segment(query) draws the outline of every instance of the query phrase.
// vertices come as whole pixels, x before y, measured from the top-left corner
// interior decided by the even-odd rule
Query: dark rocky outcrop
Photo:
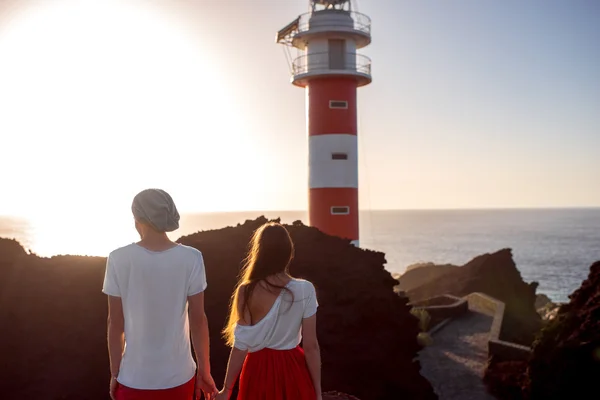
[[[0,292],[0,319],[2,328],[0,332],[0,397],[4,400],[38,399],[85,400],[108,400],[108,377],[109,379],[106,337],[107,299],[101,292],[105,260],[101,258],[64,256],[46,259],[31,255],[18,259],[13,266],[13,279]]]
[[[17,240],[0,238],[0,298],[1,300],[2,291],[4,287],[13,283],[16,278],[16,272],[14,267],[15,263],[19,258],[27,256],[27,253]]]
[[[538,310],[546,306],[551,303],[553,303],[551,299],[546,295],[542,293],[540,293],[536,295],[536,299],[535,306],[536,310]]]
[[[292,266],[292,274],[315,282],[319,298],[318,333],[322,350],[324,391],[337,390],[351,394],[363,400],[396,399],[436,399],[429,383],[419,374],[419,363],[414,360],[420,347],[417,341],[419,331],[418,320],[410,314],[406,299],[393,294],[392,287],[397,283],[384,268],[385,259],[382,253],[358,249],[350,245],[348,241],[328,236],[313,228],[295,224],[288,227],[296,245],[296,257]],[[27,255],[14,259],[11,266],[19,275],[0,292],[0,377],[0,391],[3,400],[29,399],[108,400],[108,360],[106,346],[106,298],[101,292],[105,258],[64,256],[48,258]],[[224,324],[230,296],[251,234],[265,219],[261,218],[233,227],[204,232],[181,238],[181,242],[201,249],[204,254],[209,285],[206,294],[206,308],[210,324],[212,369],[215,379],[220,384],[224,377],[228,351],[220,337],[220,331]]]
[[[336,390],[353,395],[363,400],[378,399],[427,399],[436,398],[430,385],[420,374],[418,361],[414,361],[420,346],[417,341],[419,331],[418,320],[410,314],[407,299],[394,295],[392,288],[397,283],[384,268],[384,254],[353,247],[348,241],[326,235],[316,229],[296,223],[288,227],[296,247],[296,255],[291,267],[291,274],[312,281],[316,287],[319,301],[318,333],[322,356],[323,390]],[[250,236],[266,219],[260,218],[237,227],[199,233],[181,238],[180,242],[198,248],[203,252],[207,268],[208,289],[206,302],[211,324],[211,350],[216,380],[221,382],[226,365],[228,350],[218,336],[227,312],[229,300]]]
[[[527,361],[508,361],[496,360],[492,357],[489,361],[484,377],[484,382],[489,392],[495,397],[500,400],[524,400],[523,386],[525,383],[525,376],[527,365]]]
[[[600,375],[600,261],[591,266],[589,275],[580,288],[570,295],[570,302],[561,306],[556,317],[542,331],[540,337],[535,343],[532,357],[529,363],[524,391],[531,400],[576,399],[596,399],[600,397],[598,382]]]
[[[537,283],[525,283],[513,260],[511,249],[504,249],[495,253],[478,256],[463,266],[455,268],[439,277],[420,286],[406,292],[411,301],[415,302],[439,295],[448,294],[462,297],[474,292],[482,292],[506,303],[505,315],[500,339],[530,346],[541,325],[541,317],[536,311],[535,307]]]
[[[415,264],[407,267],[406,272],[398,277],[397,279],[399,283],[398,289],[402,291],[409,291],[437,279],[450,272],[454,271],[458,267],[450,264],[439,265],[432,263],[422,263],[420,264]]]

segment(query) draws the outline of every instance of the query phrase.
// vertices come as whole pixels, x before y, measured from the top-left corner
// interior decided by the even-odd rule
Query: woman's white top
[[[311,282],[299,279],[292,279],[286,286],[287,290],[282,290],[267,315],[257,323],[253,325],[236,325],[234,334],[235,338],[234,347],[243,351],[255,352],[266,348],[278,350],[288,350],[297,347],[302,339],[301,330],[302,319],[313,316],[316,312],[318,305],[314,286]],[[288,291],[293,294],[293,298]]]

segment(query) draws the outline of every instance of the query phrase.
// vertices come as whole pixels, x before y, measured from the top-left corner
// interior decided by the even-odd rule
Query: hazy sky
[[[71,0],[0,0],[0,168],[2,172],[0,213],[33,216],[105,216],[118,209],[127,214],[132,196],[145,187],[160,187],[172,193],[181,211],[304,209],[307,203],[307,147],[304,91],[289,84],[289,70],[281,47],[273,42],[276,31],[307,10],[307,0],[163,0],[81,1]],[[600,2],[596,0],[453,0],[360,0],[358,9],[373,19],[373,44],[362,52],[372,58],[374,82],[359,92],[360,202],[363,209],[410,208],[600,206]]]

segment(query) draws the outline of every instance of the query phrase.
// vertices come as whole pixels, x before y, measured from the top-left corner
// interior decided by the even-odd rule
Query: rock
[[[497,361],[492,358],[489,362],[485,372],[484,381],[489,392],[495,397],[500,400],[524,400],[524,395],[522,391],[522,386],[525,382],[525,374],[527,366],[527,361]]]
[[[0,397],[4,400],[39,399],[84,400],[108,400],[107,386],[109,377],[106,336],[107,301],[101,290],[104,272],[105,258],[64,256],[49,258],[40,258],[35,255],[19,258],[14,265],[19,283],[7,285],[0,294],[0,320],[2,324],[0,331],[0,353],[2,357],[0,364]]]
[[[396,279],[399,281],[398,289],[402,291],[409,291],[430,282],[435,280],[459,267],[450,264],[438,265],[431,263],[422,263],[420,264],[415,264],[407,267],[406,272]]]
[[[319,298],[318,331],[322,354],[323,391],[339,390],[364,400],[405,399],[436,399],[431,386],[421,375],[416,353],[422,348],[417,341],[419,330],[417,319],[409,313],[408,300],[395,295],[391,288],[397,283],[384,268],[385,254],[354,247],[346,240],[328,236],[314,228],[296,224],[288,227],[296,245],[296,257],[290,270],[296,276],[309,279],[315,284]],[[19,273],[19,285],[10,285],[0,293],[0,352],[2,359],[0,366],[0,391],[3,400],[32,399],[90,400],[109,400],[107,390],[109,374],[106,334],[107,301],[101,290],[106,258],[65,256],[44,259],[31,255],[14,261]],[[181,238],[181,242],[203,250],[207,268],[208,288],[206,294],[206,310],[210,324],[212,372],[218,384],[223,382],[229,350],[224,344],[220,332],[225,323],[230,296],[252,232],[267,219],[261,218],[233,227],[204,232]]]
[[[418,319],[410,314],[408,299],[395,295],[392,289],[397,283],[384,268],[385,254],[353,247],[349,241],[326,235],[315,228],[297,224],[287,227],[295,243],[296,254],[290,270],[293,275],[312,281],[316,287],[319,303],[317,328],[322,357],[323,391],[339,390],[365,400],[406,398],[404,399],[432,399],[436,397],[429,383],[420,374],[420,367],[416,357],[421,347],[416,340],[419,333]],[[206,299],[211,336],[211,354],[216,382],[222,382],[229,350],[221,340],[219,332],[223,327],[231,294],[252,232],[268,220],[262,217],[237,227],[197,233],[180,239],[181,243],[196,247],[202,251],[207,265],[207,278],[209,282]]]
[[[11,239],[0,238],[0,262],[4,264],[8,264],[13,262],[20,257],[28,255],[23,247],[17,240]]]
[[[13,239],[8,239],[0,238],[0,296],[6,287],[12,285],[20,285],[19,276],[15,264],[20,258],[28,256],[27,252],[19,242]]]
[[[548,304],[553,303],[552,300],[546,295],[541,293],[536,295],[535,307],[537,311],[538,310],[544,307]]]
[[[523,388],[531,400],[578,399],[598,399],[598,377],[600,377],[600,261],[591,266],[589,276],[575,292],[569,296],[570,302],[561,306],[555,319],[544,328],[535,344],[527,372],[527,380]]]
[[[529,284],[524,282],[513,260],[511,249],[504,249],[495,253],[478,256],[463,266],[455,268],[450,268],[450,271],[435,279],[408,291],[407,294],[412,302],[421,301],[438,295],[449,294],[461,297],[474,292],[481,292],[505,302],[506,306],[501,339],[525,345],[530,345],[541,326],[541,317],[536,311],[535,307],[537,282]]]

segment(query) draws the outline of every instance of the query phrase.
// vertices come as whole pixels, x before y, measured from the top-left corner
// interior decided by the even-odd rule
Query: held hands
[[[110,380],[109,393],[112,400],[116,400],[116,392],[118,385],[118,383],[115,377],[113,375]]]
[[[218,390],[211,375],[198,372],[196,379],[196,385],[195,400],[200,400],[202,391],[204,394],[204,398],[208,400],[212,400],[217,396]]]
[[[223,388],[217,395],[215,399],[216,400],[229,400],[231,393],[232,390],[230,389]]]

